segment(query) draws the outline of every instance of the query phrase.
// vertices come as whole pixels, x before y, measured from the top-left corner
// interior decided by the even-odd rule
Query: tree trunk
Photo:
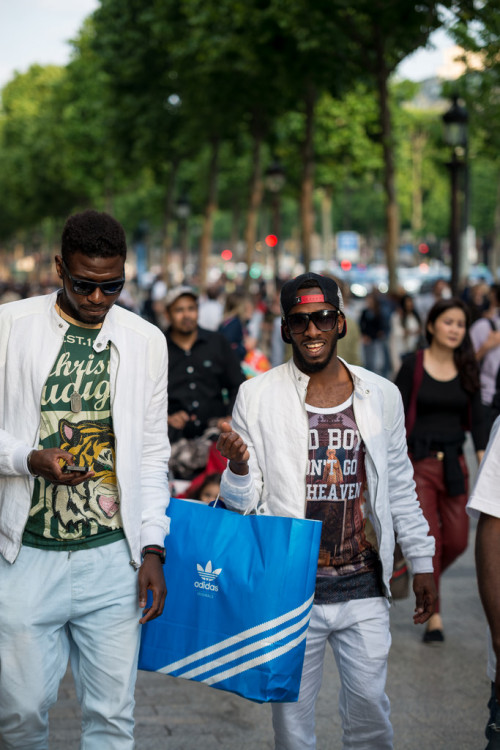
[[[423,154],[427,139],[426,135],[421,132],[417,132],[412,135],[411,141],[412,149],[412,231],[414,240],[420,240],[423,224],[423,201],[422,184]]]
[[[321,204],[322,226],[322,255],[327,264],[333,257],[333,247],[334,249],[333,236],[332,207],[333,188],[331,185],[323,186]]]
[[[314,149],[313,138],[315,105],[316,95],[314,87],[310,85],[307,90],[305,103],[306,111],[306,118],[305,135],[302,150],[302,176],[300,202],[302,253],[305,270],[310,271],[312,236],[314,228],[314,212],[313,203],[314,181]]]
[[[494,222],[494,234],[490,257],[489,260],[489,267],[491,270],[495,279],[497,278],[497,270],[500,264],[500,174],[499,172],[497,184],[497,194],[495,211]]]
[[[233,203],[232,210],[230,242],[230,247],[232,248],[233,256],[235,258],[237,254],[236,251],[239,245],[240,237],[240,229],[241,211],[239,202],[237,198],[234,198]]]
[[[217,193],[218,171],[219,149],[219,139],[215,137],[212,141],[212,152],[210,161],[207,203],[206,204],[200,243],[199,282],[200,288],[203,288],[206,284],[209,258],[212,246],[213,221],[213,217],[217,207]]]
[[[399,209],[396,196],[393,137],[391,115],[389,105],[388,81],[389,73],[385,62],[384,49],[384,42],[379,28],[375,28],[377,55],[377,80],[379,96],[381,129],[384,165],[384,186],[386,197],[386,232],[385,249],[389,282],[389,291],[395,293],[398,287],[397,276],[397,258],[399,238]]]
[[[250,269],[252,264],[257,234],[257,228],[258,212],[262,202],[263,192],[262,167],[261,159],[262,143],[262,137],[261,133],[254,133],[253,138],[252,161],[252,171],[250,185],[250,196],[245,229],[246,262],[247,266],[247,274],[245,280],[245,287],[248,289],[251,280],[249,274]]]
[[[166,267],[168,259],[168,255],[172,246],[172,238],[169,232],[169,228],[173,214],[173,206],[177,175],[179,167],[179,160],[172,161],[171,169],[166,188],[165,197],[163,219],[161,235],[162,255],[162,266]]]

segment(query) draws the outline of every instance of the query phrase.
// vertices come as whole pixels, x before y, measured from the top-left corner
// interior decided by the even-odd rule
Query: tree
[[[67,72],[61,67],[32,65],[26,73],[17,75],[3,88],[2,97],[0,160],[0,188],[4,197],[0,221],[0,234],[5,237],[17,228],[32,228],[46,216],[65,217],[79,197],[66,183],[65,177],[68,170],[69,149],[63,126],[61,122],[60,93]]]
[[[420,85],[407,81],[391,83],[390,88],[392,117],[394,126],[396,173],[396,182],[402,229],[411,231],[413,242],[420,242],[434,236],[447,236],[449,216],[449,203],[447,199],[449,178],[443,163],[442,124],[440,115],[434,110],[423,110],[413,102]]]
[[[344,6],[342,12],[344,32],[353,43],[353,52],[361,69],[371,77],[378,92],[380,120],[380,140],[383,152],[384,164],[383,182],[386,201],[386,234],[385,249],[389,275],[389,288],[394,292],[397,288],[397,276],[396,269],[399,234],[399,212],[396,187],[393,126],[390,106],[389,79],[398,64],[410,53],[427,42],[430,33],[441,25],[440,7],[451,3],[439,3],[428,0],[416,4],[409,0],[357,0]]]
[[[450,24],[450,32],[465,50],[464,60],[469,70],[458,84],[459,92],[466,102],[470,120],[469,130],[472,137],[470,154],[486,161],[485,168],[491,173],[493,167],[496,174],[495,204],[492,208],[493,237],[490,264],[495,273],[500,265],[500,133],[497,125],[500,115],[500,29],[498,9],[496,3],[475,3],[463,0],[457,4],[454,20]],[[473,183],[477,181],[473,173]]]
[[[333,4],[327,0],[318,0],[313,4],[303,0],[271,0],[271,6],[286,43],[286,88],[294,95],[287,108],[292,113],[299,113],[303,118],[303,136],[300,145],[301,168],[300,191],[301,241],[304,264],[308,269],[311,261],[311,241],[314,228],[314,208],[313,201],[315,185],[315,124],[317,104],[323,92],[328,91],[337,99],[364,75],[351,64],[350,43],[342,28],[341,21],[343,2]]]

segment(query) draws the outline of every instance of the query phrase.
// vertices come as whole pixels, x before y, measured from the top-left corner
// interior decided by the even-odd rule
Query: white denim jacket
[[[94,349],[100,352],[110,340],[110,385],[113,425],[116,441],[116,469],[123,525],[134,565],[140,563],[140,550],[147,544],[163,545],[170,524],[164,512],[169,501],[167,469],[170,452],[167,430],[167,386],[168,366],[166,341],[162,332],[136,315],[115,305],[108,313],[94,344]],[[57,292],[50,295],[30,298],[0,306],[0,553],[11,563],[15,561],[21,546],[22,535],[28,518],[34,481],[28,470],[27,456],[39,443],[41,392],[60,349],[69,324],[57,314],[55,307]]]
[[[250,474],[240,477],[226,468],[221,483],[221,496],[228,507],[241,511],[303,518],[305,513],[308,452],[308,420],[305,403],[309,378],[291,361],[243,383],[239,391],[232,415],[233,428],[247,444],[250,455]],[[414,573],[432,572],[432,557],[434,553],[434,538],[428,535],[429,528],[417,501],[412,466],[407,453],[403,406],[399,391],[393,383],[363,368],[344,363],[350,373],[354,384],[353,405],[356,422],[366,449],[365,458],[367,485],[367,514],[376,532],[379,555],[382,563],[385,591],[389,596],[389,582],[393,568],[394,531]]]

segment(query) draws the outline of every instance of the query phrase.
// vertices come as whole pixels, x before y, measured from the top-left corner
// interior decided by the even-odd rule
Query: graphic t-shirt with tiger
[[[39,548],[68,550],[99,546],[124,538],[115,468],[115,439],[111,416],[109,367],[110,359],[109,343],[104,351],[96,352],[92,347],[101,326],[87,326],[67,316],[58,309],[59,314],[70,323],[62,346],[42,392],[39,449],[58,447],[73,454],[75,465],[87,465],[95,472],[93,477],[75,486],[53,484],[40,477],[35,478],[30,514],[23,536],[23,544]],[[70,406],[70,397],[74,389],[82,396],[82,407],[80,413],[72,413]]]

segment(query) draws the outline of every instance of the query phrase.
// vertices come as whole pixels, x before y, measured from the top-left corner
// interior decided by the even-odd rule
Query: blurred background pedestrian
[[[227,295],[224,308],[223,319],[218,329],[224,336],[227,340],[240,361],[243,360],[248,350],[256,346],[256,338],[250,336],[248,329],[248,325],[254,311],[254,307],[251,298],[247,294],[235,291]]]
[[[198,314],[199,326],[207,330],[217,331],[222,321],[224,312],[224,305],[220,298],[222,295],[222,287],[218,284],[212,284],[207,287],[204,295],[200,296],[198,307]]]
[[[239,386],[245,379],[238,358],[225,337],[221,333],[202,329],[198,324],[197,293],[189,286],[180,286],[169,291],[166,300],[167,312],[170,324],[166,334],[169,358],[169,390],[168,419],[171,454],[169,465],[171,481],[175,482],[175,494],[179,493],[199,474],[206,468],[210,449],[220,432],[220,422],[229,420]]]
[[[412,296],[408,294],[403,294],[396,309],[393,313],[390,320],[389,347],[390,351],[392,368],[394,373],[398,372],[401,366],[403,359],[416,351],[419,345],[423,344],[422,338],[423,328],[421,319],[419,314],[415,308],[414,300]]]
[[[361,313],[359,324],[361,336],[364,366],[368,369],[387,378],[390,373],[390,366],[387,345],[387,321],[385,315],[385,311],[381,304],[378,292],[372,291],[366,296],[366,303]]]
[[[500,412],[500,285],[494,283],[490,289],[488,297],[488,307],[483,314],[471,327],[470,335],[480,369],[481,398],[486,429],[490,431],[494,421]]]

